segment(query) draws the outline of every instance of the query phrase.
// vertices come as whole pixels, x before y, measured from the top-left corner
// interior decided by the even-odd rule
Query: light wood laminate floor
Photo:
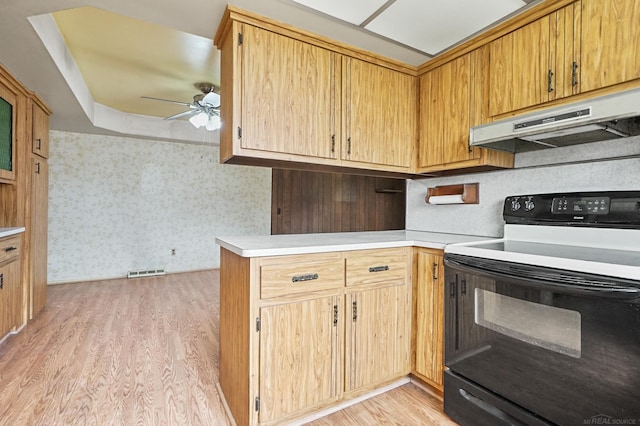
[[[47,307],[19,334],[8,338],[0,347],[0,425],[229,425],[216,386],[218,379],[218,352],[219,276],[217,270],[154,277],[90,282],[50,286]],[[316,421],[314,425],[364,425],[383,424],[406,425],[454,424],[441,411],[441,403],[413,385],[409,384]]]

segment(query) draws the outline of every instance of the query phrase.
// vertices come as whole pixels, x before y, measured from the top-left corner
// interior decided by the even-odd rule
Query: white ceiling
[[[94,116],[106,109],[97,104],[87,106],[86,99],[91,97],[86,85],[82,96],[78,97],[78,90],[70,87],[82,81],[82,73],[76,68],[74,77],[70,80],[69,69],[73,73],[75,62],[64,45],[58,46],[57,58],[48,52],[29,19],[35,22],[53,22],[50,13],[85,6],[91,6],[155,25],[212,40],[227,3],[227,0],[192,0],[185,2],[170,0],[57,0],[53,2],[38,0],[5,1],[0,16],[0,62],[30,89],[35,91],[50,105],[54,112],[51,121],[51,129],[76,132],[116,134],[116,132],[94,125]],[[482,9],[496,9],[499,15],[508,13],[514,2],[524,6],[523,0],[456,0],[438,1],[430,7],[428,13],[415,11],[432,0],[321,0],[301,0],[297,3],[292,0],[229,0],[231,4],[318,34],[413,65],[419,65],[431,58],[425,52],[432,53],[458,41],[462,34],[455,29],[456,25],[465,28],[465,34],[483,27],[493,18],[481,18],[474,5],[483,3]],[[150,117],[115,110],[114,119],[126,121],[139,130],[154,122]],[[167,71],[148,63],[148,78],[152,79],[161,72],[166,77]],[[163,131],[145,133],[144,129],[138,136],[163,138]],[[61,36],[44,30],[44,41],[52,46],[51,39]],[[435,18],[432,12],[436,10],[440,13],[453,14],[453,19]],[[187,102],[194,93],[190,88],[184,98]],[[190,136],[185,138],[169,135],[175,140],[193,140]],[[416,29],[428,30],[428,35],[417,34]],[[119,76],[114,74],[111,78],[118,80]],[[322,13],[312,8],[323,8]],[[137,124],[145,120],[145,126]],[[493,2],[488,8],[486,1]],[[379,31],[384,37],[374,34]],[[154,93],[143,93],[150,97]],[[131,43],[140,42],[134,38]]]
[[[524,7],[534,0],[446,0],[359,0],[351,1],[329,0],[291,0],[297,3],[332,17],[362,28],[373,33],[407,46],[430,56],[434,56]]]

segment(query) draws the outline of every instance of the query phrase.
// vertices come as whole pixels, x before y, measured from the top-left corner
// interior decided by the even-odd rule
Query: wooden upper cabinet
[[[342,156],[344,160],[405,168],[408,169],[411,163],[411,150],[416,138],[416,80],[413,76],[381,66],[350,57],[343,57],[343,67],[342,84],[343,100],[342,104],[344,125],[342,144]]]
[[[577,93],[579,62],[579,25],[580,19],[579,2],[569,5],[522,27],[490,43],[490,113],[492,117],[530,107]]]
[[[584,92],[601,88],[632,80],[640,79],[640,0],[581,0],[582,10],[582,29],[581,33],[582,49],[582,58],[580,90]]]
[[[469,135],[470,127],[480,124],[489,116],[486,92],[488,91],[488,77],[484,72],[489,57],[487,48],[482,48],[448,62],[421,75],[419,82],[419,131],[416,172],[424,173],[456,169],[473,169],[478,170],[513,167],[513,155],[509,153],[481,148],[469,148]]]
[[[469,150],[470,106],[470,80],[471,76],[470,61],[470,55],[465,55],[427,73],[420,77],[420,133],[419,168],[450,163],[467,160],[473,157],[473,152]]]
[[[32,108],[33,108],[32,143],[32,153],[44,158],[48,158],[49,154],[49,114],[42,109],[39,105],[34,102]]]
[[[549,17],[544,17],[494,41],[490,45],[490,116],[495,116],[527,107],[540,104],[548,100],[551,83],[548,76],[553,72],[550,67]]]
[[[16,142],[20,124],[18,120],[18,100],[22,99],[21,95],[8,84],[3,81],[2,75],[0,72],[0,181],[15,181]]]
[[[328,50],[249,25],[243,25],[241,43],[239,47],[242,63],[242,104],[241,147],[247,149],[301,155],[310,157],[336,158],[333,122],[333,84],[334,74],[332,58],[334,54]]]

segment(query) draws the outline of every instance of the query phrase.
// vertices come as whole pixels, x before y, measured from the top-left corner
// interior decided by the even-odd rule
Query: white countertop
[[[393,231],[327,233],[276,235],[218,237],[215,241],[220,246],[242,257],[257,257],[342,251],[411,246],[439,249],[443,249],[447,244],[466,242],[480,241],[496,238],[453,234],[403,230]]]
[[[25,231],[25,227],[8,227],[6,228],[0,228],[0,238],[1,238],[21,233]]]

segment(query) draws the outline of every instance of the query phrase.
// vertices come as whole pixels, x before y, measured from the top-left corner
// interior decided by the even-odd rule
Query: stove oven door
[[[531,424],[533,418],[558,424],[628,424],[632,420],[640,425],[640,282],[452,254],[445,254],[445,364],[450,369],[445,386],[445,411],[462,424],[481,424],[482,415],[496,416],[484,424],[519,424],[518,417],[525,424]],[[509,410],[496,407],[503,403],[521,410],[524,417],[508,414]],[[473,413],[475,409],[479,413],[467,419],[458,417],[458,413]],[[477,395],[479,389],[484,389],[485,395]],[[493,398],[501,403],[492,403]]]

